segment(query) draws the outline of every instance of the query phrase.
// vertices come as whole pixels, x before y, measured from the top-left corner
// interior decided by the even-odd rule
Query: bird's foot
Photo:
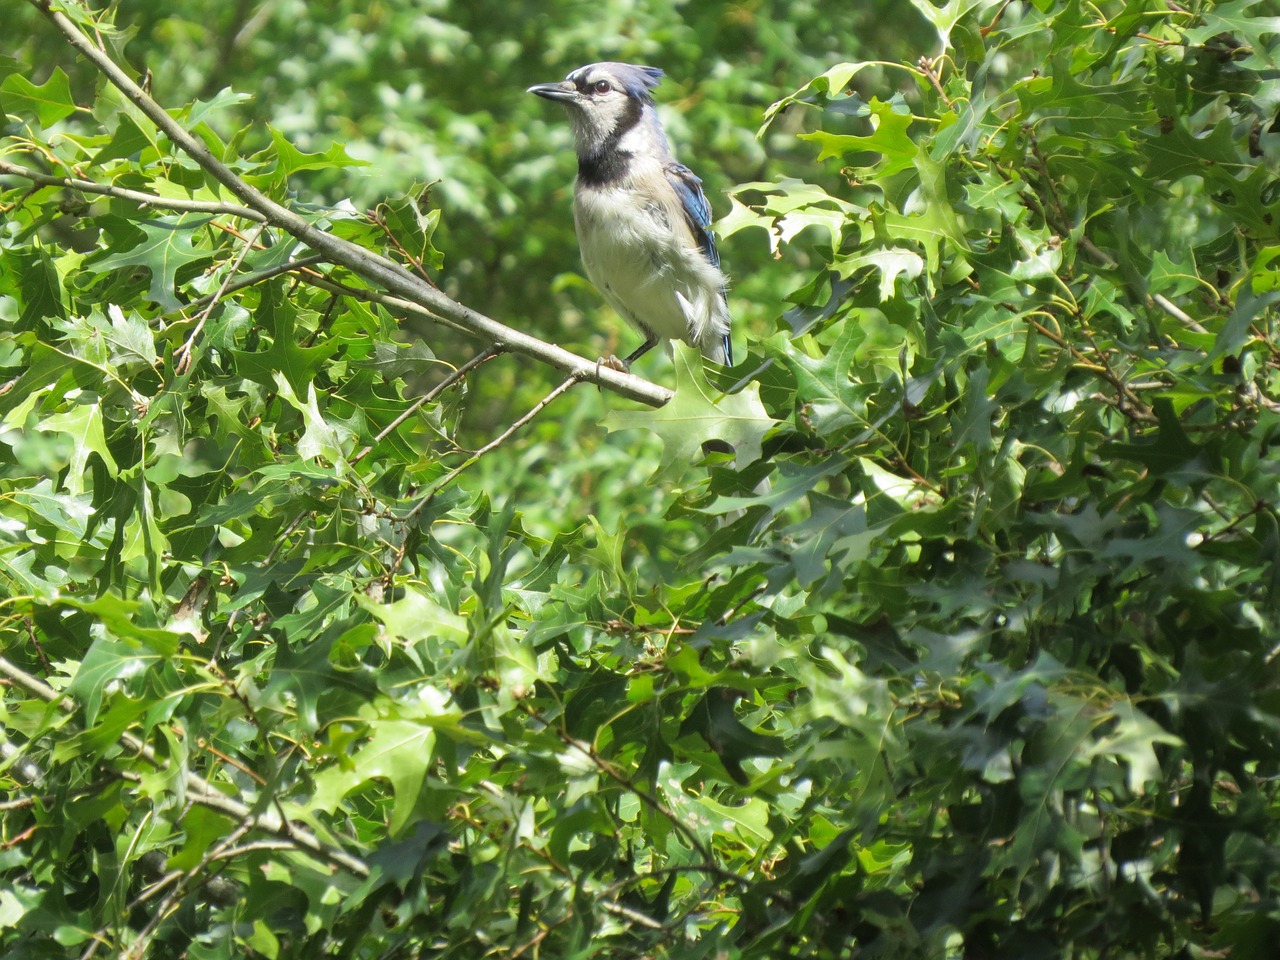
[[[629,362],[622,360],[611,354],[609,357],[598,357],[596,363],[598,377],[599,368],[603,366],[621,373],[628,373],[630,368]]]

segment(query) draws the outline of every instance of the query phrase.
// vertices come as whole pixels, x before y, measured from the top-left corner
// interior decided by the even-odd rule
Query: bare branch
[[[141,958],[146,955],[147,947],[159,926],[178,906],[178,901],[192,882],[213,860],[217,852],[235,846],[251,828],[250,824],[242,823],[213,849],[205,854],[201,861],[184,873],[174,871],[179,874],[171,883],[165,895],[144,927],[139,932],[134,942],[124,956],[128,958]],[[82,956],[82,960],[89,960],[93,949],[100,940],[95,940],[95,945]],[[172,876],[171,872],[165,879]]]
[[[262,223],[266,220],[261,214],[247,207],[216,201],[204,201],[167,198],[144,192],[83,179],[50,175],[0,160],[0,173],[26,179],[40,186],[57,186],[86,193],[133,201],[142,206],[179,211],[233,216]]]
[[[260,224],[244,241],[239,252],[230,266],[219,288],[201,312],[195,327],[181,347],[174,355],[174,371],[180,375],[190,369],[195,343],[203,329],[213,309],[225,293],[244,260],[265,228],[265,224]]]
[[[516,420],[504,431],[488,443],[470,455],[467,460],[452,470],[436,483],[431,492],[420,500],[411,510],[400,519],[406,522],[411,520],[447,486],[458,476],[487,454],[499,447],[524,426],[530,422],[548,405],[583,379],[575,374],[569,377],[546,395],[528,411]]]
[[[220,296],[225,296],[264,282],[277,276],[295,271],[303,271],[303,279],[313,282],[322,275],[306,269],[326,261],[322,255],[312,255],[296,260],[291,260],[257,272],[246,275],[228,284],[217,294],[209,294],[187,304],[184,309],[202,309],[212,303]]]
[[[1210,332],[1184,311],[1161,294],[1151,294],[1151,300],[1170,316],[1179,321],[1195,332],[1206,334]]]
[[[372,451],[375,445],[380,442],[425,404],[433,400],[455,383],[463,379],[469,372],[502,353],[500,346],[494,345],[483,351],[452,371],[438,384],[425,394],[419,398],[376,435],[372,443],[367,445],[348,461],[351,465],[355,465]]]
[[[599,902],[601,908],[608,912],[642,926],[657,930],[665,929],[663,924],[640,912],[624,905],[604,900]]]

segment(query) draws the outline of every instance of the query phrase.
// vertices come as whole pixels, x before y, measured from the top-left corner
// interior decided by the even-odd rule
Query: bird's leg
[[[613,355],[606,358],[602,357],[597,359],[597,367],[604,366],[619,372],[629,372],[631,365],[650,350],[658,343],[660,338],[652,333],[639,347],[624,359],[619,359]]]
[[[646,340],[634,351],[621,362],[625,368],[629,370],[630,366],[638,359],[649,351],[658,344],[660,338],[655,334],[650,334]]]

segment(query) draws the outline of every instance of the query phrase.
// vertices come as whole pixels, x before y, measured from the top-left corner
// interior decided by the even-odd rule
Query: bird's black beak
[[[576,99],[578,95],[576,88],[573,84],[567,81],[560,82],[536,84],[528,88],[527,92],[553,101],[568,102]]]

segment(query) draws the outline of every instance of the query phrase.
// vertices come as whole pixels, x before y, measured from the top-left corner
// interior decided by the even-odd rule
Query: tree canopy
[[[0,64],[0,785],[0,947],[6,957],[714,958],[1271,957],[1280,928],[1280,522],[1280,185],[1280,20],[1256,0],[914,0],[910,3],[542,4],[537,18],[496,2],[166,4],[10,3],[10,55]],[[620,374],[594,362],[630,335],[579,275],[568,200],[573,164],[566,133],[523,88],[606,56],[664,66],[661,107],[680,156],[704,178],[729,272],[739,365],[717,369],[683,346]]]

